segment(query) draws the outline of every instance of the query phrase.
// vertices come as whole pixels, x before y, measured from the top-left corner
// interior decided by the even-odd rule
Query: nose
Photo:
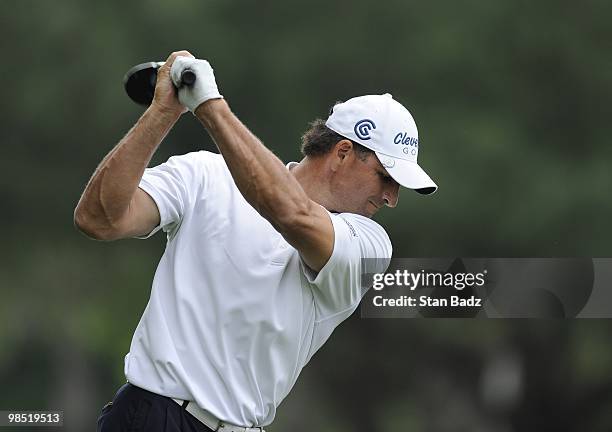
[[[395,181],[387,187],[385,189],[383,192],[383,199],[386,206],[393,208],[397,205],[399,197],[399,184]]]

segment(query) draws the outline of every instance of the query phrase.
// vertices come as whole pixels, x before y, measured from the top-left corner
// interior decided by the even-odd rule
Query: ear
[[[332,151],[333,160],[332,161],[332,170],[334,171],[341,165],[348,161],[348,156],[352,153],[353,149],[353,144],[349,139],[344,139],[337,142],[334,147]]]

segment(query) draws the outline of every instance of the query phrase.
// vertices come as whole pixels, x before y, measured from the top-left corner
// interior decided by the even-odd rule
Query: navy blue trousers
[[[98,419],[97,426],[97,432],[210,432],[212,431],[170,398],[156,394],[127,383],[120,388],[112,401],[104,406]]]

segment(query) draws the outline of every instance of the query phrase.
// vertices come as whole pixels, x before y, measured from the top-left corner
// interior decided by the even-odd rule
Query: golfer
[[[210,64],[182,51],[171,54],[159,71],[154,100],[136,124],[98,166],[75,209],[75,223],[82,232],[95,239],[146,238],[161,230],[167,234],[166,248],[154,276],[149,302],[135,331],[124,363],[127,382],[103,409],[98,421],[98,431],[204,431],[241,432],[260,431],[274,420],[277,407],[293,387],[302,368],[331,335],[333,329],[353,313],[362,298],[361,275],[362,258],[390,259],[392,247],[385,230],[370,218],[383,206],[396,207],[400,185],[428,195],[438,187],[417,164],[418,132],[411,114],[388,94],[361,96],[335,105],[327,121],[315,120],[302,138],[303,161],[284,164],[238,120],[220,94]],[[218,147],[220,154],[201,151],[173,157],[157,167],[147,168],[152,156],[170,129],[188,109],[200,120]],[[181,73],[188,68],[194,72],[197,80],[190,86],[181,85]]]

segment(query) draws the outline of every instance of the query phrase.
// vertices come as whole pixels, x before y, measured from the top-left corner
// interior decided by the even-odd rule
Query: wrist
[[[154,103],[152,103],[147,109],[145,113],[152,115],[155,118],[165,123],[173,124],[177,122],[180,117],[184,112],[182,106],[177,109],[170,108]]]
[[[194,115],[202,122],[206,125],[210,124],[216,116],[230,110],[229,107],[224,98],[216,98],[214,99],[210,99],[199,105],[194,111]]]

